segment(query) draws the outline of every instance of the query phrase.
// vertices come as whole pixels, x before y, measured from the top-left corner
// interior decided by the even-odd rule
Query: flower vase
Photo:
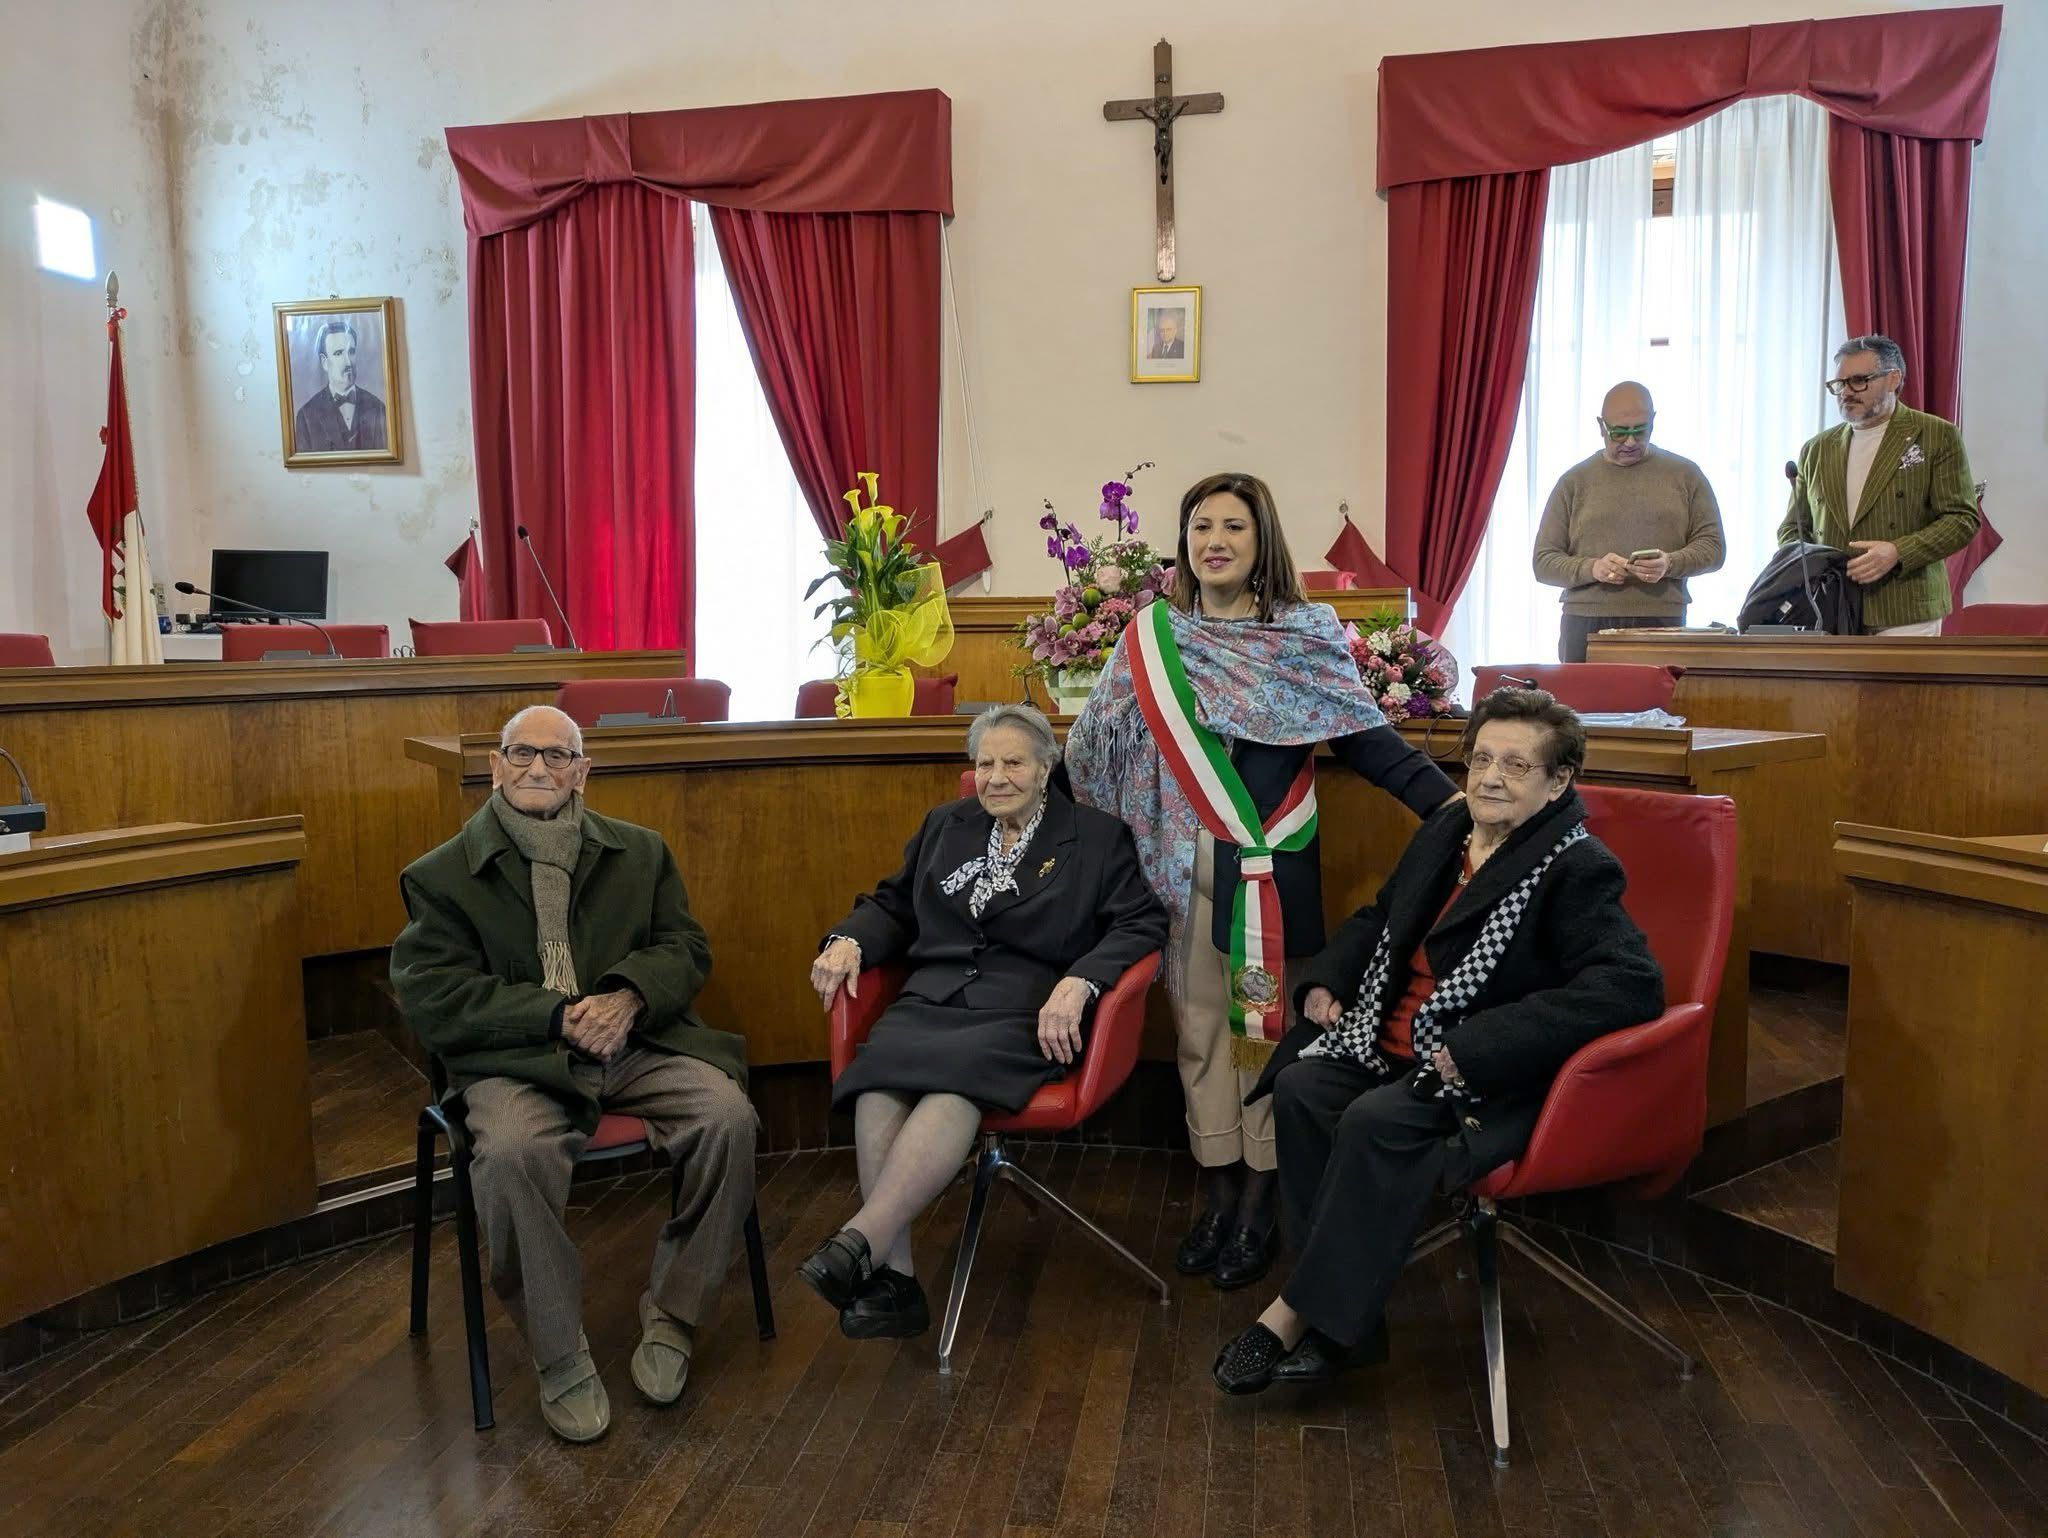
[[[911,715],[914,701],[914,679],[909,667],[866,669],[841,682],[848,697],[851,716],[858,718],[907,717]]]
[[[1101,680],[1103,670],[1099,667],[1066,667],[1055,671],[1048,677],[1048,688],[1057,714],[1074,715],[1080,712],[1096,684]]]

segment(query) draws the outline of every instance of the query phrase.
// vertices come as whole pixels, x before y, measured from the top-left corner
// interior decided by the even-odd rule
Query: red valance
[[[715,206],[787,213],[912,212],[951,214],[950,100],[943,92],[928,89],[843,97],[600,116],[446,129],[446,136],[462,195],[465,225],[472,238],[493,236],[538,220],[597,184],[631,182]]]
[[[1858,127],[1925,139],[1982,140],[2003,7],[1993,5],[1667,34],[1386,57],[1380,67],[1378,181],[1382,192],[1405,184],[1476,175],[1540,170],[1593,158],[1676,131],[1747,97],[1797,93]]]

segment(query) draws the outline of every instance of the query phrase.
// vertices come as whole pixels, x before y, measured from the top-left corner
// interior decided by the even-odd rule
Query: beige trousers
[[[597,1095],[604,1110],[642,1118],[654,1143],[679,1170],[675,1207],[656,1240],[649,1287],[654,1300],[671,1315],[693,1325],[707,1318],[753,1202],[757,1117],[744,1091],[723,1072],[697,1059],[629,1045],[607,1064],[576,1060],[571,1071]],[[580,1256],[563,1223],[572,1171],[587,1138],[571,1126],[567,1107],[542,1089],[508,1078],[488,1078],[464,1091],[473,1150],[471,1174],[492,1285],[521,1330],[536,1363],[547,1366],[576,1351],[582,1325]]]
[[[1174,957],[1179,986],[1175,989],[1177,1064],[1184,1089],[1191,1148],[1198,1164],[1206,1168],[1243,1162],[1253,1171],[1272,1171],[1276,1166],[1271,1097],[1247,1107],[1242,1101],[1259,1076],[1257,1071],[1240,1070],[1233,1063],[1229,1017],[1229,956],[1213,946],[1214,839],[1205,831],[1199,836],[1188,917]],[[1286,1023],[1294,1022],[1290,1001]],[[1283,999],[1289,989],[1282,976]]]

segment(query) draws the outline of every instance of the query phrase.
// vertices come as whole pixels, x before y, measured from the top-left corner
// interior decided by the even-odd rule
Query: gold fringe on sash
[[[1277,1044],[1264,1039],[1238,1035],[1233,1033],[1230,1038],[1230,1044],[1232,1065],[1236,1071],[1257,1073],[1263,1070]]]

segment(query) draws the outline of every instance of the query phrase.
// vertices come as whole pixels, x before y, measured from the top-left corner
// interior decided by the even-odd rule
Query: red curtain
[[[1605,154],[1700,120],[1741,98],[1795,92],[1823,105],[1835,119],[1830,162],[1851,329],[1859,329],[1849,261],[1852,247],[1863,247],[1872,311],[1945,356],[1925,359],[1928,409],[1939,410],[1932,389],[1955,389],[1969,147],[1984,131],[2002,9],[1988,7],[1386,58],[1380,68],[1378,179],[1389,200],[1387,560],[1415,589],[1421,623],[1434,630],[1469,578],[1506,458],[1526,359],[1547,168]],[[1852,189],[1842,185],[1849,168],[1864,172]]]
[[[689,205],[684,199],[627,182],[599,186],[532,222],[472,246],[470,280],[472,379],[488,617],[554,617],[538,572],[516,537],[524,524],[581,646],[590,650],[692,647],[690,572],[693,447],[693,262]]]
[[[907,516],[906,537],[928,552],[936,549],[940,372],[939,217],[936,213],[795,214],[713,207],[715,231],[743,326],[792,467],[824,535],[835,538],[850,511],[843,497],[864,470],[877,472],[882,498]]]
[[[829,336],[837,352],[800,355],[787,396],[805,399],[823,439],[845,439],[899,507],[933,520],[937,503],[939,216],[951,213],[950,100],[928,90],[446,130],[469,235],[472,379],[488,615],[554,617],[514,530],[524,522],[585,647],[692,646],[692,270],[687,200],[784,219],[806,233],[763,243],[762,272],[854,312],[805,329],[777,318],[755,335],[757,358]]]

